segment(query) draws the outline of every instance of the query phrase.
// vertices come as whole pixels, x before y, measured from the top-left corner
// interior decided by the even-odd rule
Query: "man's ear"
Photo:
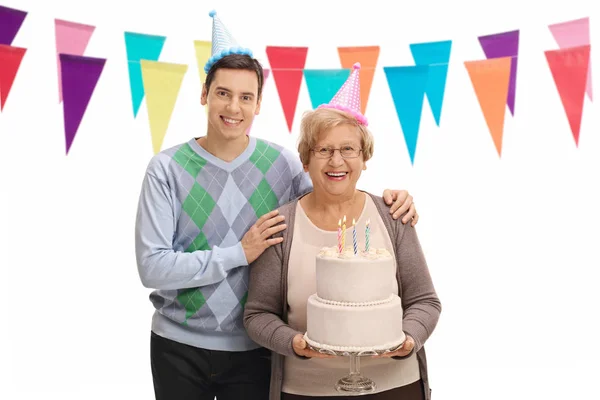
[[[261,107],[262,95],[258,98],[256,110],[255,111],[255,115],[259,115]]]
[[[207,103],[207,91],[206,84],[203,84],[202,92],[201,97],[201,105],[205,106]]]

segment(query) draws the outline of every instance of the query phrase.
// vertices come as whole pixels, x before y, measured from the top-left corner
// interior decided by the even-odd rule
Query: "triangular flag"
[[[0,44],[5,45],[11,45],[27,15],[27,12],[2,6],[0,4]]]
[[[200,88],[204,83],[207,75],[204,69],[205,65],[211,56],[211,41],[205,41],[196,40],[194,43],[197,65],[199,71],[200,77]]]
[[[59,103],[62,99],[61,66],[59,54],[67,54],[83,56],[90,39],[95,29],[94,26],[56,19],[55,20],[55,27],[56,45],[59,93]]]
[[[20,66],[22,60],[25,54],[26,50],[25,48],[15,47],[0,44],[0,111],[3,110],[15,78]]]
[[[428,74],[428,66],[422,65],[416,66],[406,66],[384,67],[384,71],[386,76],[397,114],[401,125],[405,140],[412,164],[414,165],[415,156],[425,92],[427,86]]]
[[[360,79],[361,101],[361,113],[365,115],[374,76],[376,70],[380,48],[379,46],[360,46],[356,47],[338,47],[338,52],[342,68],[350,70],[357,61],[361,66]]]
[[[512,115],[514,115],[516,90],[517,65],[518,61],[519,35],[519,30],[512,31],[484,36],[478,38],[487,59],[498,58],[511,57],[511,67],[509,85],[506,102]]]
[[[125,40],[127,55],[131,94],[134,117],[136,117],[145,94],[140,63],[141,60],[157,61],[159,59],[166,37],[162,36],[150,35],[138,33],[125,32]]]
[[[495,58],[487,60],[467,61],[464,63],[467,70],[484,117],[496,149],[499,156],[501,156],[504,124],[506,105],[506,100],[509,88],[510,75],[511,71],[511,57],[505,57],[503,58]]]
[[[320,105],[328,103],[333,98],[344,83],[348,79],[351,69],[304,69],[304,75],[305,79],[312,105],[312,108],[315,109]]]
[[[581,122],[589,64],[590,54],[590,45],[557,50],[546,51],[545,54],[555,83],[568,119],[571,130],[577,146],[578,145]]]
[[[416,65],[425,65],[429,66],[429,73],[426,91],[426,95],[433,115],[437,125],[440,126],[441,114],[444,96],[449,62],[450,59],[452,40],[444,41],[410,44],[410,49]]]
[[[207,73],[205,71],[204,67],[207,62],[211,56],[212,42],[210,41],[205,41],[196,40],[194,43],[197,65],[199,71],[200,77],[200,89],[201,91],[205,82]],[[208,116],[208,107],[204,107],[206,113]]]
[[[560,49],[590,45],[590,38],[589,17],[588,17],[578,19],[549,25],[549,28]],[[591,101],[593,98],[592,93],[591,58],[589,62],[586,91],[589,98]]]
[[[68,154],[97,83],[105,65],[106,59],[86,57],[82,56],[61,54],[59,57],[61,62],[64,123],[64,128],[66,144],[66,154]]]
[[[188,69],[188,65],[153,61],[141,60],[141,68],[144,88],[146,95],[146,101],[154,154],[160,153],[164,138],[166,134],[173,110],[176,103],[183,78]]]
[[[266,68],[263,68],[263,78],[264,76],[263,84],[262,93],[264,93],[264,88],[268,79],[268,78],[270,75],[270,70]],[[247,135],[249,135],[253,125],[253,123],[252,123],[246,132]],[[261,101],[261,105],[264,98],[261,93],[262,98]],[[205,106],[206,110],[208,110],[207,106],[206,108]],[[255,116],[255,118],[257,117],[259,116]]]
[[[307,47],[284,47],[266,46],[266,52],[278,92],[280,100],[285,116],[289,131],[291,133],[298,97],[303,75],[308,49]]]

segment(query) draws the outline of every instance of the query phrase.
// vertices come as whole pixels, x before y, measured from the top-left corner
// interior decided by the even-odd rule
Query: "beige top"
[[[316,292],[316,275],[315,256],[323,246],[334,246],[337,242],[337,231],[325,231],[317,227],[311,222],[298,201],[294,227],[294,239],[291,245],[287,280],[288,323],[290,327],[301,332],[306,332],[306,307],[308,297]],[[335,391],[334,385],[337,380],[349,372],[349,358],[343,357],[332,359],[314,359],[306,360],[295,357],[285,357],[283,372],[283,392],[293,394],[315,396],[338,396],[342,394]],[[381,359],[373,359],[369,357],[360,357],[360,368],[362,373],[376,382],[378,392],[384,391],[412,383],[420,378],[419,368],[415,352],[409,358],[401,360],[387,358]],[[356,219],[359,247],[364,247],[364,238],[358,232],[364,232],[366,219],[370,219],[371,227],[370,242],[372,247],[385,248],[394,256],[394,249],[386,228],[372,199],[368,195],[361,215]],[[346,246],[352,246],[352,230],[347,228]],[[398,282],[394,279],[394,294],[398,294]]]

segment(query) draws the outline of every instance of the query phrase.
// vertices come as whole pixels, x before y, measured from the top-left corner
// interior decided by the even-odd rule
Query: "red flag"
[[[560,96],[577,147],[578,146],[579,136],[584,100],[588,76],[588,71],[590,55],[590,45],[569,48],[558,50],[545,51],[546,58],[553,76],[554,81]]]
[[[26,50],[25,48],[16,47],[5,45],[0,45],[0,110],[2,110],[5,104],[22,60],[25,54]]]
[[[303,72],[308,51],[308,47],[283,47],[267,46],[266,53],[269,60],[272,75],[276,85],[289,130],[291,132],[300,88],[303,76]]]

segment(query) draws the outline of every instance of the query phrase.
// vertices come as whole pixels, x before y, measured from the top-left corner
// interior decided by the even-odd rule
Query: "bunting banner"
[[[498,155],[501,157],[506,105],[506,101],[509,90],[509,86],[512,64],[512,57],[505,57],[503,58],[493,58],[485,60],[467,61],[464,64],[467,70],[480,106]]]
[[[0,5],[0,44],[5,45],[12,45],[13,41],[21,27],[28,13],[27,12],[10,8]]]
[[[483,36],[478,38],[487,59],[511,57],[511,66],[508,91],[506,102],[512,115],[514,116],[515,108],[516,87],[517,69],[519,42],[519,30],[512,31]]]
[[[83,117],[104,67],[106,59],[96,58],[65,54],[60,54],[59,58],[61,65],[62,78],[61,76],[62,89],[64,128],[66,147],[66,154],[68,154],[78,130]]]
[[[379,46],[338,46],[339,67],[306,69],[308,47],[266,45],[269,68],[264,68],[264,85],[272,74],[288,130],[292,132],[301,86],[304,79],[313,110],[330,100],[348,78],[354,63],[361,63],[361,113],[366,114],[381,50]],[[425,97],[437,126],[441,125],[453,40],[409,44],[414,65],[406,66],[387,65],[383,68],[411,162],[415,163],[423,105]],[[124,36],[133,119],[137,117],[142,101],[146,100],[153,151],[157,154],[161,149],[188,65],[159,61],[167,36],[125,31]],[[502,157],[506,107],[515,116],[520,33],[519,29],[476,37],[486,58],[463,62],[498,157]],[[85,53],[96,26],[54,18],[55,46],[59,103],[63,103],[66,152],[69,153],[106,62],[104,58],[86,57]],[[544,54],[573,138],[578,148],[586,96],[593,101],[591,57],[590,17],[586,17],[547,25],[558,49],[547,49]],[[4,111],[27,49],[12,45],[29,13],[0,5],[0,111]],[[206,77],[204,66],[211,56],[213,40],[191,40],[194,48],[201,89]],[[246,133],[251,134],[252,123]]]
[[[146,60],[140,60],[140,67],[142,75],[143,87],[146,97],[147,110],[154,154],[160,152],[177,99],[184,76],[188,69],[188,65]]]
[[[587,83],[590,55],[590,45],[575,47],[558,50],[545,51],[546,58],[563,105],[576,146],[578,147],[581,122],[585,95]]]
[[[267,46],[266,51],[275,83],[286,120],[289,132],[291,133],[301,84],[308,51],[308,47],[287,47]]]
[[[590,38],[589,17],[549,25],[549,28],[560,49],[566,49],[570,48],[590,45]],[[590,100],[593,100],[592,85],[592,76],[591,57],[590,59],[588,69],[586,88],[586,92]]]
[[[304,69],[304,76],[313,110],[319,106],[328,103],[335,95],[350,75],[350,69]]]
[[[55,20],[56,54],[57,62],[59,97],[59,103],[62,102],[62,84],[61,79],[62,75],[61,70],[60,54],[66,54],[83,56],[95,28],[94,26],[56,19]]]
[[[425,65],[411,66],[384,67],[384,70],[397,114],[404,136],[405,141],[409,154],[411,162],[414,165],[415,156],[423,104],[428,78],[429,66]]]
[[[136,117],[145,95],[143,79],[142,80],[141,60],[157,61],[159,58],[166,40],[166,36],[151,35],[139,33],[125,32],[125,41],[127,56],[131,95],[134,118]]]
[[[350,71],[355,63],[358,62],[361,64],[360,77],[361,103],[361,113],[366,115],[366,110],[377,64],[380,51],[380,46],[359,46],[357,47],[338,47],[338,54],[340,59],[341,67]],[[326,101],[329,102],[335,93]]]
[[[16,47],[0,44],[0,112],[4,109],[9,94],[23,58],[26,52],[25,48]]]
[[[442,107],[444,98],[448,69],[450,59],[452,40],[410,44],[410,49],[416,65],[421,66],[428,66],[428,78],[425,93],[437,126],[440,126]]]

